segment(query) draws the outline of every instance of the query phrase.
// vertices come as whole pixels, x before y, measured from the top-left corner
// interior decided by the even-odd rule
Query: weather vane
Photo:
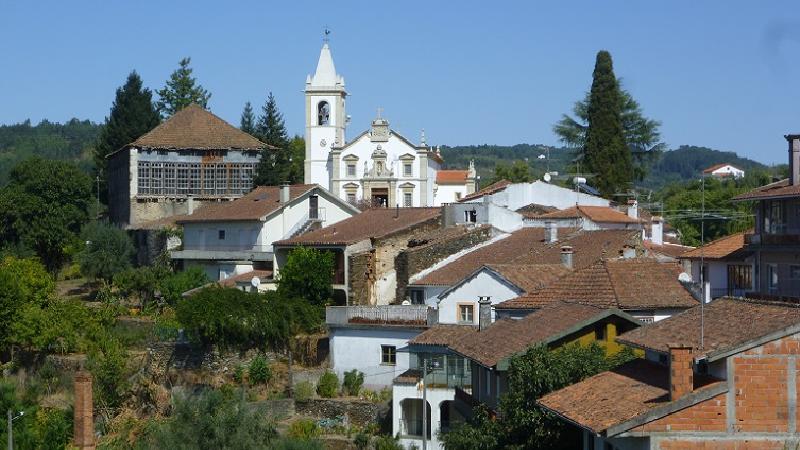
[[[330,28],[326,25],[324,28],[324,34],[323,41],[326,43],[330,42],[329,41],[329,37],[331,33],[331,32]]]

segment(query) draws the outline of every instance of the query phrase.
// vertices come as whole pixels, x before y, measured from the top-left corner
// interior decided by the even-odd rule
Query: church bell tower
[[[331,190],[332,166],[330,152],[333,147],[339,147],[345,145],[345,130],[347,119],[345,112],[345,99],[347,94],[345,88],[344,78],[337,74],[327,40],[327,31],[326,40],[321,50],[316,70],[313,76],[307,76],[305,87],[306,111],[306,121],[305,142],[306,146],[304,180],[306,184],[316,183]]]

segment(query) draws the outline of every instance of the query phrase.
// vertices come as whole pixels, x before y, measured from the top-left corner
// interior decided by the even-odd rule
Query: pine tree
[[[180,67],[172,73],[164,88],[158,91],[159,98],[157,105],[162,117],[166,119],[192,103],[196,103],[207,109],[207,103],[212,95],[199,84],[196,84],[196,80],[192,75],[193,70],[189,66],[191,59],[187,57],[182,59],[179,63]]]
[[[255,137],[277,149],[267,148],[262,151],[261,159],[256,169],[256,173],[254,177],[254,186],[265,185],[278,185],[284,182],[291,182],[291,157],[288,136],[283,117],[278,109],[276,101],[271,91],[266,102],[262,109],[262,114],[257,122]]]
[[[610,197],[620,190],[630,188],[634,173],[631,152],[626,143],[622,121],[621,96],[618,82],[614,74],[611,56],[608,51],[600,51],[597,55],[587,112],[588,118],[588,125],[583,153],[583,162],[586,171],[597,174],[593,182],[603,196]]]
[[[250,102],[248,101],[245,105],[243,112],[241,116],[240,125],[240,129],[245,132],[252,135],[255,133],[255,116]]]
[[[101,199],[105,204],[107,200],[107,155],[134,141],[142,135],[150,131],[160,123],[160,117],[152,102],[152,92],[147,88],[142,88],[142,81],[136,71],[132,71],[127,78],[125,84],[117,89],[115,99],[95,147],[95,175],[100,177],[100,189]]]

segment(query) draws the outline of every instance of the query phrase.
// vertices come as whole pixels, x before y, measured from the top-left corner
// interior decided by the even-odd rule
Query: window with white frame
[[[348,163],[346,166],[346,173],[347,177],[355,177],[356,175],[356,167],[355,163]]]
[[[412,164],[410,163],[404,163],[403,166],[403,172],[405,177],[411,177],[413,173]]]
[[[403,195],[403,206],[406,207],[412,207],[413,205],[413,194],[409,192],[405,192]]]
[[[474,304],[458,304],[458,321],[461,323],[474,323]]]
[[[381,365],[396,365],[396,346],[390,345],[381,345]]]

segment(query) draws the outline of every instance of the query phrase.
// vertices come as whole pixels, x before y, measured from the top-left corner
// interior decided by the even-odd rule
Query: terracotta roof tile
[[[512,184],[510,180],[503,179],[473,193],[464,197],[460,201],[462,202],[476,199],[484,196],[493,194],[499,192],[503,190],[508,186]]]
[[[409,340],[409,344],[420,345],[449,346],[474,333],[477,333],[477,327],[469,325],[461,325],[439,324],[431,327],[413,338]]]
[[[625,310],[660,308],[689,308],[698,304],[691,293],[677,280],[682,268],[676,263],[664,263],[648,258],[622,259],[604,260],[584,269],[578,270],[555,281],[544,287],[517,298],[496,305],[496,309],[534,309],[560,301],[573,301],[604,308],[617,308]]]
[[[128,146],[158,149],[184,149],[207,150],[242,149],[249,149],[256,150],[266,148],[275,148],[265,143],[229,124],[220,118],[196,104],[192,104],[174,114],[174,115],[149,132],[140,137]]]
[[[800,184],[796,185],[789,185],[789,179],[785,179],[780,181],[763,186],[737,196],[733,198],[734,201],[755,200],[774,198],[791,197],[796,197],[800,196]]]
[[[445,265],[427,274],[411,284],[416,285],[431,285],[452,286],[471,274],[483,265],[500,264],[561,264],[561,246],[567,244],[574,248],[574,268],[580,268],[589,266],[603,258],[620,256],[623,246],[637,243],[640,232],[633,230],[617,230],[577,231],[573,229],[559,229],[559,234],[562,238],[557,243],[545,243],[544,238],[544,228],[526,227],[512,233],[507,237],[472,251]]]
[[[635,219],[613,208],[604,206],[575,206],[567,209],[552,212],[538,217],[542,219],[555,218],[572,218],[585,217],[595,222],[612,223],[640,223],[641,219]]]
[[[248,272],[233,276],[220,281],[218,284],[225,287],[235,287],[237,283],[245,282],[248,283],[254,278],[252,277],[257,277],[263,282],[266,280],[271,279],[274,271],[268,270],[254,270]]]
[[[468,170],[438,170],[436,176],[436,184],[464,184],[468,178],[469,172]]]
[[[516,212],[521,214],[527,218],[536,218],[542,215],[554,212],[558,210],[556,207],[555,207],[533,203],[530,204],[517,209]]]
[[[530,292],[543,287],[553,281],[572,272],[570,269],[559,263],[560,264],[491,264],[487,266],[501,275],[515,285],[526,292]]]
[[[747,342],[787,328],[800,324],[800,306],[796,304],[727,298],[720,298],[705,305],[703,312],[705,348],[701,348],[700,341],[701,308],[698,306],[671,317],[622,335],[617,339],[621,342],[639,347],[667,353],[669,343],[678,342],[692,345],[695,349],[695,358],[709,356],[737,348]]]
[[[651,252],[668,256],[673,258],[677,258],[694,249],[696,247],[687,246],[665,242],[661,245],[654,244],[652,241],[644,241],[643,246]]]
[[[734,254],[743,250],[745,245],[745,235],[747,231],[726,236],[694,249],[686,252],[680,255],[681,258],[692,259],[698,259],[702,257],[706,259],[715,259],[713,260],[723,259],[734,255]]]
[[[607,316],[606,310],[592,306],[573,303],[559,302],[537,311],[519,320],[509,319],[498,320],[484,330],[467,335],[455,340],[449,345],[450,349],[487,367],[494,367],[502,360],[524,351],[530,347],[539,343],[548,343],[555,339],[562,338],[564,333],[583,324],[588,325],[591,319]]]
[[[571,421],[598,434],[603,432],[609,428],[640,416],[656,408],[670,403],[669,390],[669,372],[665,366],[643,359],[637,359],[615,369],[595,375],[580,382],[546,395],[536,402],[542,406]],[[718,385],[721,381],[708,377],[695,376],[695,393]]]
[[[275,242],[276,245],[347,245],[367,239],[383,237],[431,221],[438,220],[441,213],[441,208],[377,208],[368,210],[330,226],[303,234],[294,238]]]
[[[272,213],[281,209],[280,196],[280,186],[259,186],[241,198],[232,201],[208,203],[195,211],[190,215],[184,216],[177,222],[182,223],[224,221],[247,221],[258,220]],[[294,200],[319,186],[315,184],[290,185],[290,200]]]

